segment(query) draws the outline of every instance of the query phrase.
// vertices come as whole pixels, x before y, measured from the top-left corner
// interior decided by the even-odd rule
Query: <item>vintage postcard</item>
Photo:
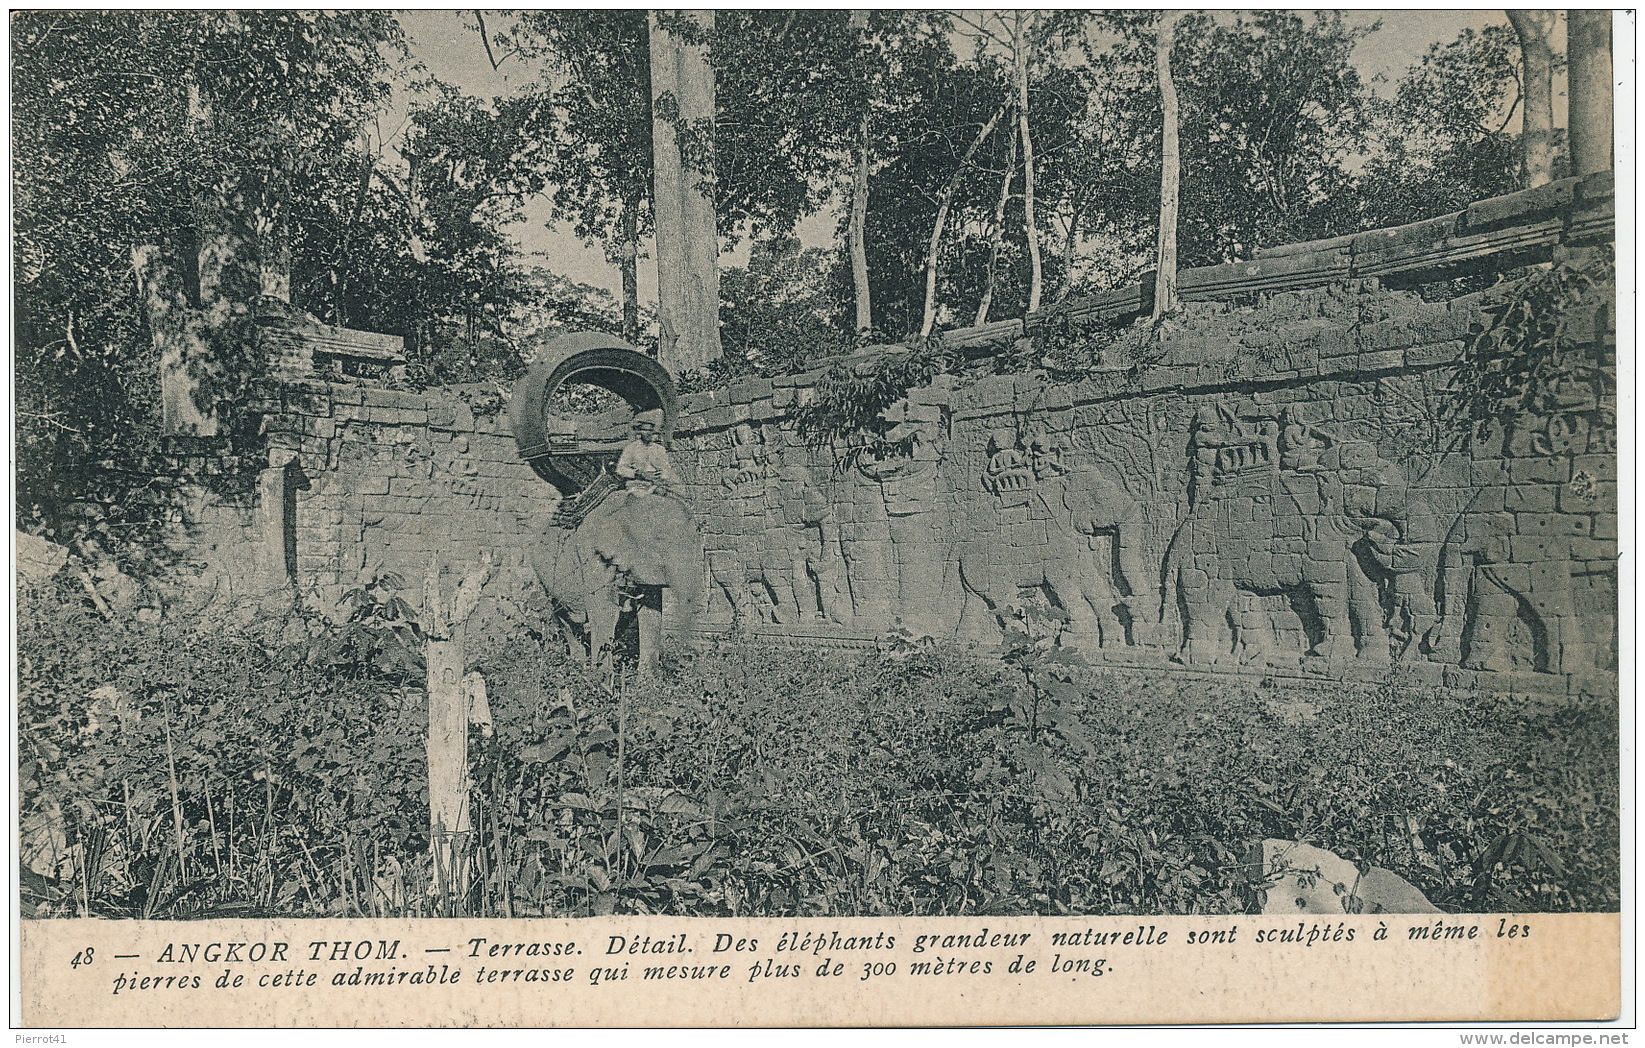
[[[909,1026],[1561,1022],[1632,1024],[1624,967],[1632,669],[1618,556],[1631,514],[1618,489],[1618,390],[1631,388],[1632,288],[1632,170],[1616,170],[1615,83],[1632,75],[1632,17],[1607,11],[150,10],[11,12],[19,1024],[24,1027]]]

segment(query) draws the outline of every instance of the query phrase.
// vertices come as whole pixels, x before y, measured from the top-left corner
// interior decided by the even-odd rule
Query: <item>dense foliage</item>
[[[1307,840],[1403,874],[1449,911],[1610,910],[1619,904],[1617,718],[1613,702],[1465,697],[1411,684],[1351,685],[1093,670],[1064,660],[1052,646],[1057,624],[1029,611],[1000,653],[952,652],[890,640],[879,654],[822,656],[735,643],[675,660],[662,680],[616,696],[531,637],[483,656],[494,726],[473,736],[475,880],[467,898],[431,895],[422,735],[426,722],[410,609],[384,580],[357,595],[344,627],[296,612],[228,630],[204,621],[108,624],[56,593],[28,594],[19,617],[22,838],[25,913],[114,916],[678,913],[692,915],[1233,913],[1249,905],[1248,846],[1265,837]]]
[[[511,380],[543,336],[572,326],[618,332],[644,346],[653,324],[638,295],[652,222],[649,30],[641,11],[539,11],[467,16],[476,59],[526,68],[505,96],[482,99],[419,71],[400,20],[381,12],[25,12],[15,19],[16,307],[20,518],[32,531],[84,538],[86,511],[126,535],[154,525],[102,463],[149,449],[159,425],[158,340],[171,321],[144,302],[135,250],[169,257],[188,307],[204,309],[208,279],[200,249],[228,229],[242,249],[236,265],[287,282],[292,303],[327,322],[404,336],[415,384]],[[1031,299],[1030,255],[1043,254],[1045,304],[1134,280],[1152,264],[1161,152],[1152,13],[1052,12],[1023,21],[977,12],[726,11],[708,41],[717,82],[713,198],[727,244],[751,242],[749,262],[724,273],[721,320],[725,359],[686,381],[692,387],[797,370],[869,340],[892,343],[922,329],[928,264],[938,327],[1022,314]],[[1182,264],[1247,257],[1254,247],[1425,217],[1513,187],[1520,85],[1515,35],[1499,24],[1432,46],[1383,99],[1359,73],[1354,48],[1375,31],[1332,13],[1192,14],[1178,28],[1174,60],[1183,108]],[[243,346],[261,286],[241,278],[227,314],[205,314],[203,400],[230,409],[256,371]],[[546,206],[551,225],[601,247],[623,277],[618,295],[572,282],[521,250],[517,232]],[[859,161],[865,174],[864,284],[852,277],[845,235]],[[1034,141],[1035,218],[1028,221],[1022,125]],[[872,329],[855,331],[854,306],[872,293]],[[837,215],[838,243],[813,242]],[[1025,99],[1012,82],[1018,61],[1026,64]]]

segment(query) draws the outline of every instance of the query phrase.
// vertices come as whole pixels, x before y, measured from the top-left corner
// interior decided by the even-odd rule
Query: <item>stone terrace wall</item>
[[[1038,601],[1068,613],[1063,641],[1096,662],[1161,666],[1169,660],[1337,675],[1404,673],[1462,686],[1554,689],[1615,687],[1617,529],[1614,402],[1595,385],[1563,391],[1559,411],[1467,446],[1443,420],[1457,361],[1488,319],[1481,294],[1436,297],[1433,280],[1606,248],[1604,180],[1590,179],[1480,205],[1443,221],[1306,246],[1252,263],[1251,284],[1188,272],[1189,304],[1163,331],[1160,360],[1134,372],[1100,372],[1060,385],[1038,374],[938,378],[887,413],[913,454],[881,458],[801,443],[793,422],[823,370],[684,397],[672,453],[703,527],[708,580],[698,628],[710,634],[741,630],[794,644],[862,646],[895,632],[995,643],[1014,603]],[[558,495],[521,462],[497,398],[473,390],[415,394],[294,376],[263,404],[268,460],[250,528],[267,570],[328,601],[388,570],[418,581],[433,558],[454,566],[491,550],[501,569],[487,593],[503,605],[538,602],[527,564]],[[1120,293],[1070,307],[1087,320],[1121,320],[1144,303]],[[1613,317],[1599,307],[1571,326],[1614,361]],[[949,336],[970,355],[1023,331],[1015,322]],[[326,354],[347,335],[328,328]],[[871,368],[874,352],[842,362]]]
[[[294,555],[288,567],[290,577],[324,606],[334,606],[343,593],[389,571],[401,575],[416,596],[432,560],[454,569],[492,552],[497,570],[489,595],[512,604],[538,603],[526,557],[559,498],[519,457],[499,397],[483,390],[445,390],[422,394],[307,379],[289,384],[262,404],[270,459],[278,469],[263,501],[281,498],[290,506],[275,530],[284,529]]]
[[[1547,686],[1604,678],[1615,666],[1615,404],[1594,389],[1571,390],[1561,413],[1461,451],[1443,415],[1457,357],[1484,321],[1479,294],[1433,303],[1365,281],[1274,295],[1259,307],[1192,304],[1165,338],[1165,360],[1139,377],[1113,374],[1062,385],[1031,374],[941,380],[896,408],[897,438],[913,437],[914,455],[840,466],[839,450],[801,447],[788,422],[814,377],[749,382],[687,399],[675,445],[703,520],[711,581],[705,623],[824,643],[852,643],[896,629],[948,639],[997,641],[1010,604],[1035,593],[1070,614],[1065,640],[1094,661],[1148,665],[1167,658],[1342,674],[1383,673],[1397,657],[1410,673],[1459,685]]]

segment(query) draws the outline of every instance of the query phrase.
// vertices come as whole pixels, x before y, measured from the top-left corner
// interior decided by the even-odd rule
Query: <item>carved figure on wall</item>
[[[1152,560],[1146,543],[1147,523],[1142,507],[1114,474],[1090,464],[1067,475],[1065,481],[1046,490],[1049,498],[1054,490],[1060,493],[1061,513],[1053,512],[1057,518],[1067,520],[1074,533],[1082,538],[1099,574],[1108,580],[1116,598],[1107,611],[1125,618],[1132,646],[1151,646],[1157,643],[1158,605],[1151,583],[1157,576],[1157,561]]]
[[[1546,394],[1542,410],[1515,423],[1505,445],[1505,454],[1514,457],[1543,457],[1562,454],[1613,454],[1616,450],[1616,417],[1612,398],[1603,391],[1611,384],[1609,377],[1596,369],[1587,369],[1578,373],[1561,375]]]
[[[1025,505],[1037,478],[1025,454],[1019,449],[1016,434],[1006,430],[996,430],[990,433],[987,447],[990,457],[986,467],[983,482],[985,488],[1007,505]]]
[[[721,483],[728,489],[735,491],[760,483],[767,477],[767,458],[765,445],[760,434],[747,422],[737,424],[732,431],[732,466]]]
[[[790,555],[795,609],[801,617],[841,624],[850,624],[854,614],[838,525],[832,505],[817,486],[809,470],[803,465],[784,466],[781,473],[785,490],[794,494],[792,501],[784,504],[794,507],[785,520],[783,546]]]
[[[916,635],[938,635],[949,625],[941,602],[948,565],[943,550],[934,535],[933,516],[938,507],[938,478],[948,430],[945,409],[933,404],[915,404],[905,399],[888,407],[881,415],[887,426],[884,437],[887,446],[902,449],[898,454],[860,457],[857,470],[866,478],[877,483],[891,545],[895,576],[889,609],[892,623]]]
[[[1042,431],[1033,431],[1024,442],[1026,462],[1038,482],[1065,475],[1069,472],[1067,443],[1058,435]]]
[[[1571,674],[1609,667],[1609,659],[1599,658],[1594,641],[1615,631],[1609,622],[1585,622],[1578,616],[1574,596],[1569,537],[1548,536],[1547,558],[1529,563],[1511,563],[1511,540],[1516,532],[1513,513],[1480,511],[1478,495],[1456,519],[1445,537],[1443,550],[1444,614],[1435,644],[1437,656],[1471,669],[1498,672],[1517,670]]]
[[[1043,520],[1047,542],[1025,558],[1015,559],[1001,553],[1012,545],[1007,528],[998,533],[982,532],[960,548],[960,582],[969,597],[958,628],[962,637],[987,634],[986,617],[998,621],[1025,590],[1040,590],[1069,615],[1068,642],[1077,647],[1106,650],[1154,643],[1157,621],[1155,596],[1146,588],[1152,577],[1144,544],[1145,518],[1139,504],[1116,478],[1094,465],[1071,467],[1058,444],[1041,436],[1030,443],[1040,447],[1046,477],[1032,477],[1028,494]],[[990,436],[990,447],[998,454],[1004,430]],[[1054,457],[1042,454],[1050,446],[1058,449]]]
[[[709,557],[709,569],[715,586],[725,596],[735,622],[773,624],[816,622],[849,623],[854,614],[835,512],[804,464],[778,466],[776,485],[764,491],[777,516],[762,530],[749,535],[742,548],[718,551]]]
[[[1219,408],[1201,410],[1190,438],[1192,480],[1190,509],[1171,540],[1165,567],[1166,595],[1176,599],[1184,627],[1179,659],[1212,664],[1234,656],[1246,661],[1284,659],[1269,637],[1241,636],[1242,624],[1254,621],[1248,609],[1241,611],[1241,593],[1285,599],[1295,611],[1310,641],[1306,654],[1338,667],[1351,661],[1385,662],[1391,654],[1390,621],[1398,620],[1397,637],[1408,647],[1432,632],[1438,622],[1431,595],[1433,543],[1427,507],[1414,504],[1400,469],[1378,458],[1373,444],[1341,440],[1291,415],[1281,424]]]

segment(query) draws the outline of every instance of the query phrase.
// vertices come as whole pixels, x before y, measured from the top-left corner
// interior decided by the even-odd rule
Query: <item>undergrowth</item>
[[[461,899],[431,894],[424,757],[425,701],[403,639],[405,608],[352,616],[344,627],[298,612],[229,631],[212,622],[107,623],[56,595],[24,595],[19,617],[23,907],[28,915],[117,917],[671,914],[779,915],[1235,913],[1248,905],[1246,853],[1261,838],[1303,839],[1402,874],[1448,911],[1606,910],[1619,906],[1617,709],[1611,700],[1551,703],[1457,695],[1415,686],[1319,684],[1096,670],[1068,660],[1027,622],[992,655],[897,643],[877,654],[822,654],[739,644],[673,657],[661,679],[614,697],[544,640],[527,635],[484,666],[494,724],[472,737],[473,878]]]

